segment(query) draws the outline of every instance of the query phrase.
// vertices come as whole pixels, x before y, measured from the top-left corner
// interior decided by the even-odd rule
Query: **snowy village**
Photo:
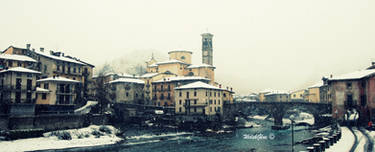
[[[330,2],[318,0],[314,2],[287,0],[219,2],[215,1],[111,1],[9,1],[0,2],[0,16],[5,22],[0,25],[0,120],[0,151],[9,152],[35,151],[40,152],[88,152],[92,151],[123,152],[149,151],[154,152],[306,152],[374,152],[375,130],[375,63],[374,26],[375,2]]]

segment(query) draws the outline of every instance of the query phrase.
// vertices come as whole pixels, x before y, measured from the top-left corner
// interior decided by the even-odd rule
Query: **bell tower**
[[[212,41],[213,35],[210,33],[203,33],[202,35],[201,33],[202,39],[202,63],[204,64],[213,65],[213,54]]]

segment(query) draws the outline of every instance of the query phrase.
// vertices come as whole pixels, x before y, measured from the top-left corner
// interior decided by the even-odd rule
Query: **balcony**
[[[184,107],[205,107],[209,104],[205,103],[198,103],[196,104],[189,104],[191,105],[185,104]]]
[[[18,85],[20,86],[14,85],[2,85],[4,86],[0,86],[0,90],[7,91],[27,91],[25,92],[30,91],[34,91],[36,90],[36,86],[32,87],[25,85]]]

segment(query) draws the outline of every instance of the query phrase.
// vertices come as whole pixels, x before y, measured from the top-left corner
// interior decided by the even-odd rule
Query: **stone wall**
[[[109,123],[109,115],[86,115],[64,114],[52,114],[50,115],[46,115],[24,116],[16,116],[0,115],[0,130],[14,130],[35,129],[49,131],[54,130],[71,129],[84,127],[91,124],[100,125]]]

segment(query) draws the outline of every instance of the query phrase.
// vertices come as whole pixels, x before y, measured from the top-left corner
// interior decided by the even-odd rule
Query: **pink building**
[[[375,111],[375,69],[368,69],[345,74],[340,76],[328,78],[328,97],[331,102],[332,100],[332,112],[333,118],[336,118],[341,121],[345,120],[344,116],[347,111],[354,109],[359,112],[359,118],[360,122],[366,123],[369,121],[374,119]]]

